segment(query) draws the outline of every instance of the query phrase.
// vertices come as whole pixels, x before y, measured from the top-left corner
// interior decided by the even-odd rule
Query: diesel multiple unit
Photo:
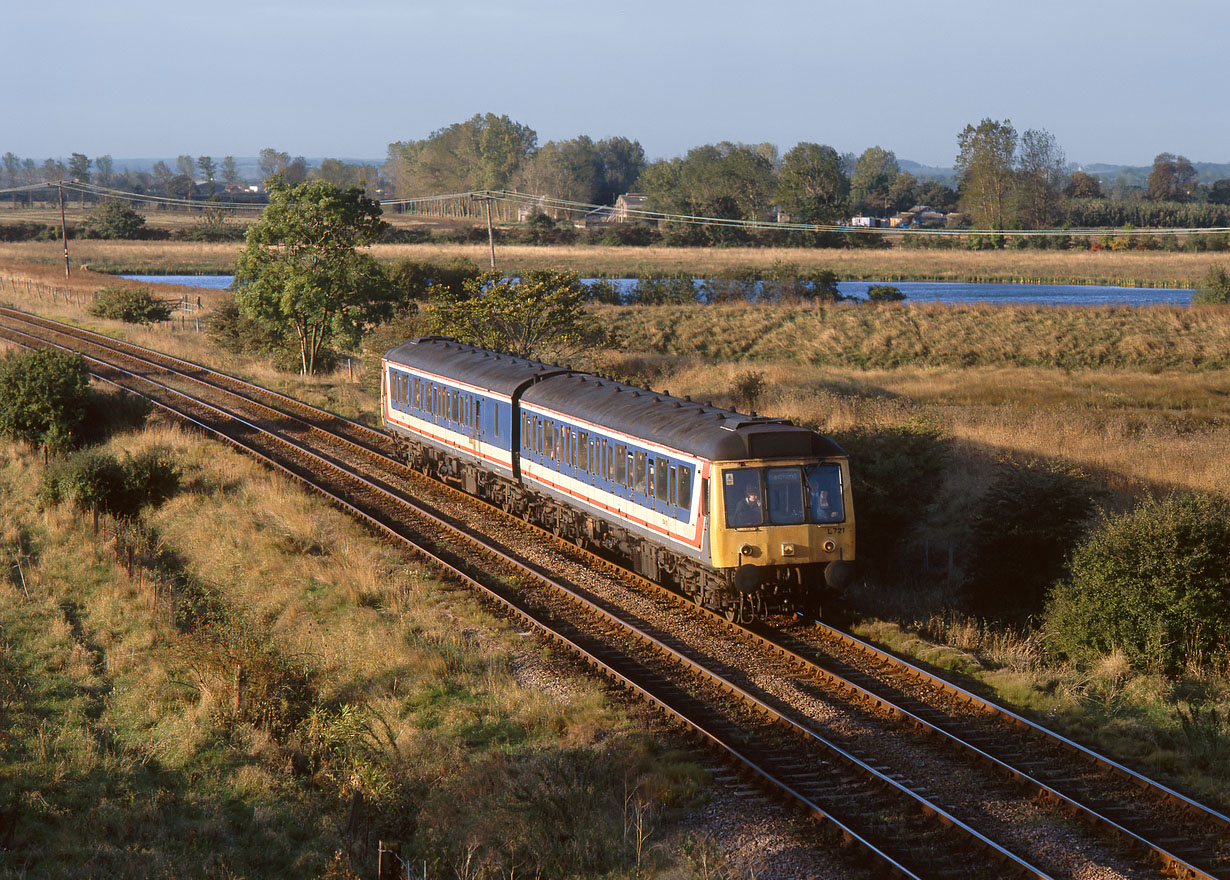
[[[394,348],[383,358],[382,420],[400,442],[409,465],[579,544],[617,559],[650,579],[673,586],[708,607],[743,616],[786,604],[818,611],[822,585],[841,586],[849,578],[854,554],[854,522],[847,456],[831,439],[781,420],[749,416],[551,365],[483,350],[443,337],[419,337]]]

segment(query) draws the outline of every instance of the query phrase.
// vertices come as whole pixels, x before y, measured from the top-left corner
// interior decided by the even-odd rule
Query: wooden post
[[[70,274],[70,269],[68,248],[66,230],[65,214],[62,185],[62,180],[57,186],[59,194],[59,204],[61,216],[61,229],[64,248],[65,269],[66,279]]]
[[[387,843],[380,839],[378,843],[379,852],[378,873],[379,880],[397,880],[401,873],[400,844],[394,843]]]

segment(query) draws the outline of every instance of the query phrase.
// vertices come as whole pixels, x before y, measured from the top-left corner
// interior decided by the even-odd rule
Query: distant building
[[[626,193],[617,197],[610,222],[622,223],[643,221],[645,219],[640,212],[647,211],[647,196],[642,194]]]

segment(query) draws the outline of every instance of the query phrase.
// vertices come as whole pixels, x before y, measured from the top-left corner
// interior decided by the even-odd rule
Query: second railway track
[[[697,615],[693,606],[645,591],[642,581],[626,573],[601,571],[577,550],[409,471],[391,458],[392,442],[375,431],[214,371],[78,329],[7,309],[0,311],[4,337],[20,345],[60,345],[86,354],[97,374],[178,410],[346,503],[379,528],[418,544],[495,598],[569,642],[590,661],[696,729],[747,774],[813,813],[831,819],[844,835],[904,876],[978,876],[978,866],[996,875],[1081,876],[1096,868],[1109,876],[1178,876],[1230,878],[1229,819],[950,685],[836,631],[806,627],[753,632]],[[1078,830],[1054,816],[1056,810],[1081,817],[1090,831]],[[510,566],[525,587],[509,588]]]

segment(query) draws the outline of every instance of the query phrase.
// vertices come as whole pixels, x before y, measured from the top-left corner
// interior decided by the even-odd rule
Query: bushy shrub
[[[1193,293],[1192,304],[1230,304],[1230,275],[1223,266],[1214,265],[1209,268],[1198,289]]]
[[[148,324],[169,320],[173,309],[172,303],[155,298],[148,287],[117,286],[104,287],[96,292],[93,301],[88,309],[89,313],[97,317],[120,320],[126,323],[139,324]]]
[[[599,228],[589,229],[588,236],[590,242],[605,246],[647,246],[655,244],[661,240],[661,236],[656,228],[645,223],[611,223]]]
[[[1092,512],[1092,495],[1086,476],[1078,470],[1061,463],[1032,460],[1022,461],[1005,460],[974,512],[972,527],[973,548],[971,569],[966,592],[973,611],[1005,621],[1042,611],[1048,589],[1064,572],[1066,561],[1085,530],[1085,525]]]
[[[409,304],[425,301],[442,292],[461,293],[466,282],[478,277],[482,272],[475,263],[467,258],[462,257],[438,262],[403,259],[394,264],[387,272],[391,285],[397,292],[398,307],[403,309]]]
[[[0,434],[53,450],[70,448],[77,441],[90,400],[89,375],[83,358],[77,354],[48,350],[8,351],[0,361]]]
[[[1149,500],[1128,514],[1108,517],[1075,551],[1069,579],[1057,585],[1046,611],[1043,635],[1048,648],[1058,656],[1081,662],[1120,649],[1137,668],[1172,672],[1209,663],[1224,663],[1230,650],[1230,565],[1230,501],[1207,495],[1184,494]]]
[[[43,498],[52,505],[69,500],[80,509],[111,513],[118,517],[132,518],[147,504],[160,504],[179,489],[180,473],[171,453],[166,449],[153,448],[133,456],[127,453],[123,462],[110,454],[94,449],[81,451],[49,468],[44,477]]]
[[[949,456],[949,447],[936,426],[922,421],[887,427],[861,427],[831,434],[849,455],[857,524],[858,556],[864,560],[870,559],[885,563],[894,557],[911,527],[919,521],[937,494]]]
[[[145,217],[141,215],[129,205],[119,200],[110,199],[102,202],[99,206],[87,219],[85,225],[86,237],[104,239],[137,240],[145,237]]]
[[[871,302],[894,302],[906,300],[906,296],[898,287],[887,285],[870,285],[867,290],[867,299]]]
[[[28,221],[0,224],[0,241],[10,242],[27,241],[50,241],[60,238],[60,233],[57,226]],[[69,231],[69,238],[75,237],[70,226]]]
[[[235,353],[267,358],[276,369],[288,372],[298,372],[301,368],[301,354],[298,341],[285,331],[270,330],[242,313],[234,301],[227,301],[211,316],[207,328],[208,334],[213,341],[225,350]],[[316,361],[319,368],[330,369],[336,364],[337,354],[331,350],[323,349],[317,354]]]

